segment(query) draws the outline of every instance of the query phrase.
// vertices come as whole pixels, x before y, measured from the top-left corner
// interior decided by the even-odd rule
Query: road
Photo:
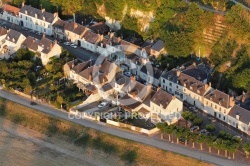
[[[98,54],[92,52],[87,50],[80,47],[76,48],[73,48],[69,46],[67,46],[61,43],[59,43],[60,46],[67,50],[72,54],[74,55],[79,59],[83,61],[86,61],[91,59],[96,60],[98,56]],[[38,39],[41,39],[42,37],[28,31],[23,30],[21,26],[10,23],[2,19],[0,19],[2,26],[6,26],[6,27],[17,31],[21,33],[25,36],[27,37],[30,36],[34,37]],[[56,39],[50,36],[47,36],[45,37],[53,41]]]
[[[229,0],[237,4],[239,4],[243,6],[243,7],[249,11],[250,11],[250,8],[244,5],[236,0]]]
[[[1,90],[0,91],[0,97],[19,103],[28,107],[30,107],[53,116],[67,120],[78,124],[104,132],[110,134],[127,139],[135,141],[152,146],[156,147],[157,148],[169,151],[198,159],[207,162],[212,163],[218,165],[237,166],[235,165],[243,166],[247,166],[247,164],[239,163],[239,161],[231,160],[226,159],[221,157],[215,156],[205,152],[202,153],[198,150],[196,150],[184,147],[180,145],[172,144],[162,140],[156,138],[143,135],[138,133],[138,134],[133,133],[126,130],[124,130],[108,126],[84,119],[72,119],[68,118],[68,113],[53,108],[47,105],[40,103],[36,105],[30,105],[30,100],[14,94]]]

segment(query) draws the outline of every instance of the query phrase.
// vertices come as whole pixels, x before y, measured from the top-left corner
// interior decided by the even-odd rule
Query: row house
[[[59,58],[61,53],[61,48],[57,43],[56,41],[52,41],[47,38],[44,36],[39,40],[33,37],[30,36],[26,38],[22,44],[22,47],[28,48],[31,51],[35,52],[37,57],[41,58],[42,64],[45,65],[50,61],[50,58],[54,57]]]
[[[101,39],[103,35],[100,35],[95,33],[90,30],[88,30],[83,36],[81,42],[81,47],[85,48],[85,49],[93,52],[97,52],[97,49],[99,41],[103,40]]]
[[[24,3],[23,3],[21,8],[19,14],[20,25],[38,32],[44,33],[51,36],[54,35],[53,29],[52,25],[59,19],[58,14],[59,13],[54,13],[54,14],[46,12],[45,9],[40,10],[32,7],[30,6],[24,5]]]
[[[64,25],[64,32],[66,36],[66,39],[71,42],[77,44],[75,45],[81,46],[82,44],[81,45],[81,40],[83,36],[89,29],[77,23],[73,22],[69,22]]]
[[[6,4],[3,9],[2,19],[3,19],[11,23],[13,23],[17,25],[19,25],[19,13],[20,9],[16,7]]]
[[[0,46],[1,58],[5,58],[7,59],[11,57],[9,56],[13,54],[22,47],[21,46],[21,45],[26,38],[26,37],[19,32],[18,32],[14,30],[10,29],[11,30],[8,30],[6,35],[5,38],[1,41]]]
[[[52,35],[54,35],[56,39],[65,40],[67,39],[67,37],[65,33],[65,28],[67,24],[67,22],[60,19],[59,19],[52,25],[54,34]]]
[[[235,105],[235,101],[233,97],[231,97],[227,94],[218,90],[212,90],[211,92],[206,95],[205,94],[204,101],[204,109],[203,111],[225,122],[229,121],[228,120],[227,116],[232,107]]]
[[[162,74],[162,70],[161,70],[157,68],[152,66],[151,63],[147,62],[149,63],[147,63],[141,67],[139,75],[139,78],[143,80],[149,84],[151,84],[155,86],[156,87],[160,86],[160,78]]]

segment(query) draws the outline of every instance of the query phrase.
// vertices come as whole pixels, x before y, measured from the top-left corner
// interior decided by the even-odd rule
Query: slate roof
[[[162,40],[158,39],[151,47],[151,49],[152,49],[159,52],[160,51],[163,49],[164,49],[164,42]]]
[[[119,85],[125,85],[125,86],[130,82],[130,78],[124,75],[120,72],[118,73],[116,73],[115,78],[115,82]]]
[[[110,28],[104,23],[106,22],[100,22],[96,24],[95,24],[90,27],[88,27],[96,33],[99,34],[107,34],[110,30]]]
[[[26,14],[25,12],[27,11],[27,15],[28,15],[35,18],[35,14],[36,14],[38,19],[43,20],[44,17],[45,19],[45,21],[51,23],[53,22],[57,15],[57,14],[48,13],[48,12],[41,10],[35,8],[30,6],[24,5],[22,8],[21,6],[20,13],[25,14]]]
[[[236,102],[236,104],[245,109],[249,111],[250,111],[250,94],[248,93],[246,93],[242,95],[235,98]]]
[[[90,43],[95,44],[99,41],[99,37],[100,38],[98,34],[95,33],[90,31],[89,29],[83,36],[83,37],[86,41]]]
[[[53,27],[60,28],[60,29],[64,29],[67,23],[67,22],[60,19],[58,19],[53,25]]]
[[[152,40],[148,39],[143,43],[144,44],[140,46],[143,48],[153,45],[151,44],[153,44]]]
[[[90,67],[91,63],[91,61],[85,61],[87,62],[83,62],[78,64],[71,69],[77,73],[79,73],[89,67]]]
[[[237,105],[234,105],[229,112],[228,115],[236,119],[236,115],[239,115],[239,121],[240,121],[248,125],[250,122],[250,112],[247,110]]]
[[[168,108],[167,107],[173,99],[173,96],[165,91],[164,91],[161,89],[159,89],[154,95],[151,100],[151,102],[155,103],[156,105],[164,107],[162,108],[164,109]]]
[[[12,29],[10,29],[7,34],[6,38],[5,39],[13,43],[17,43],[17,42],[19,38],[22,34],[21,33],[16,31]]]
[[[142,73],[149,75],[156,79],[159,79],[162,73],[162,70],[158,69],[159,68],[151,67],[153,66],[149,63],[148,63],[142,67],[141,70]]]
[[[74,22],[69,22],[71,23],[66,23],[64,29],[71,32],[76,34],[80,36],[81,36],[89,29],[79,24]]]
[[[3,10],[8,13],[14,16],[18,16],[19,14],[20,9],[14,6],[7,4],[5,5]]]
[[[112,85],[109,83],[106,84],[101,87],[101,91],[102,90],[105,92],[110,90],[113,89]]]
[[[30,36],[26,38],[22,44],[24,46],[25,46],[30,49],[34,51],[37,51],[39,46],[43,48],[41,52],[45,53],[45,54],[49,53],[52,49],[55,43],[56,42],[54,42],[49,39],[45,37],[43,37],[41,38],[43,39],[39,40],[33,37]]]
[[[119,101],[121,105],[128,107],[130,109],[134,109],[141,105],[141,102],[138,101],[134,99],[127,94],[126,95],[119,99],[118,101]]]
[[[220,105],[225,108],[230,108],[230,96],[227,94],[218,90],[215,90],[209,93],[210,94],[205,95],[205,98],[219,105]]]
[[[99,72],[107,74],[111,72],[112,70],[116,70],[116,66],[117,67],[114,63],[112,63],[106,60],[104,60],[100,67]]]
[[[181,72],[183,73],[190,76],[195,78],[196,79],[202,81],[206,79],[208,78],[206,77],[208,77],[206,72],[202,69],[200,68],[202,67],[197,66],[194,64],[191,65]]]
[[[179,70],[177,69],[173,69],[163,74],[162,75],[161,77],[166,79],[176,84],[178,84],[185,87],[191,91],[197,94],[202,96],[203,94],[204,96],[207,91],[208,85],[206,83],[202,83],[202,82],[198,80],[193,77],[183,73]],[[179,76],[178,74],[179,72]]]

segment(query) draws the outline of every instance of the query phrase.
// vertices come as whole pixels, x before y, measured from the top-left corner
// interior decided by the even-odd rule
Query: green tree
[[[192,148],[196,147],[195,146],[195,142],[197,141],[198,135],[197,133],[193,133],[190,135],[190,139],[192,142]]]
[[[215,125],[213,124],[210,124],[206,125],[206,130],[210,132],[214,132],[215,130]]]
[[[62,105],[64,101],[62,97],[63,96],[58,95],[56,99],[56,100],[61,106],[62,109]]]
[[[183,134],[185,131],[186,130],[182,127],[176,127],[173,132],[174,132],[175,135],[177,139],[177,145],[179,143],[179,139]]]
[[[155,126],[161,131],[161,139],[163,139],[163,135],[165,131],[165,129],[167,125],[166,123],[159,123]]]
[[[215,137],[213,136],[207,136],[206,139],[206,144],[208,145],[209,149],[209,153],[211,153],[211,148],[214,144]]]
[[[200,145],[200,150],[203,150],[203,144],[206,140],[206,136],[207,137],[205,134],[202,134],[198,135],[198,136],[197,140]]]
[[[27,85],[24,90],[24,93],[28,94],[29,95],[30,95],[32,91],[32,87],[29,85]]]
[[[187,122],[192,114],[193,113],[189,111],[185,111],[183,112],[182,113],[182,117],[185,119],[186,123],[186,128],[187,126]]]
[[[250,150],[250,143],[244,143],[242,146],[242,148],[244,151],[246,155],[246,158],[249,158]]]
[[[171,133],[172,135],[175,128],[175,126],[173,125],[169,125],[167,126],[166,126],[165,130],[168,135],[169,141],[171,141]],[[172,139],[172,141],[173,141],[173,140]]]
[[[215,142],[213,144],[214,146],[217,150],[217,154],[220,155],[220,151],[223,147],[223,142],[222,138],[217,138]]]
[[[193,122],[194,125],[201,126],[203,122],[203,119],[198,117],[194,119]]]

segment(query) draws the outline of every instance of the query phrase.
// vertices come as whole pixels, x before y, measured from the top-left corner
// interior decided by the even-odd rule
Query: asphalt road
[[[80,47],[76,48],[73,48],[69,46],[64,45],[63,43],[59,43],[60,46],[67,50],[72,54],[74,55],[79,59],[83,61],[86,61],[92,59],[92,60],[96,60],[98,56],[98,54],[92,52],[87,50]],[[0,19],[1,24],[3,24],[0,26],[6,26],[6,27],[17,31],[22,33],[23,35],[27,37],[30,36],[34,37],[38,39],[40,39],[43,37],[30,32],[29,30],[27,31],[23,30],[21,26],[10,23],[2,19]],[[45,36],[52,41],[56,39],[50,36]]]
[[[210,154],[204,151],[202,153],[198,150],[187,148],[180,145],[170,143],[156,138],[130,132],[129,131],[116,128],[109,126],[84,119],[70,119],[67,112],[64,112],[53,108],[47,105],[41,104],[43,103],[39,103],[36,105],[30,105],[30,100],[14,94],[1,90],[0,91],[0,97],[16,102],[29,107],[33,108],[37,110],[51,115],[54,116],[88,127],[104,132],[110,134],[127,139],[135,141],[155,147],[161,149],[174,152],[177,153],[191,157],[207,162],[212,163],[216,165],[229,166],[247,166],[247,164],[243,164],[238,161],[232,160],[230,160]]]

